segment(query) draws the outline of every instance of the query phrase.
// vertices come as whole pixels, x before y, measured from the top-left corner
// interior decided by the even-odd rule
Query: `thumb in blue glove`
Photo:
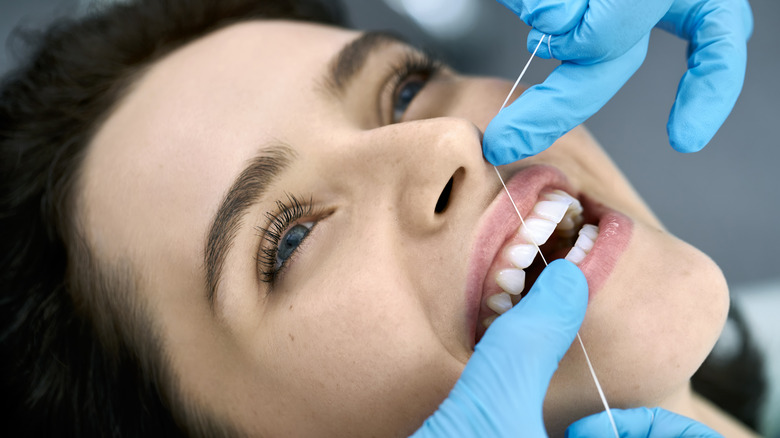
[[[572,343],[584,318],[588,298],[586,278],[575,265],[565,260],[555,260],[544,270],[524,299],[492,324],[476,347],[475,351],[449,396],[415,434],[414,437],[438,437],[511,436],[546,437],[541,409],[549,382],[561,359]]]
[[[645,438],[723,438],[720,434],[705,426],[690,419],[659,408],[650,409],[646,408],[636,408],[638,409],[625,410],[613,409],[611,412],[622,437]],[[606,413],[602,412],[585,418],[574,423],[566,430],[566,438],[575,438],[613,436],[612,428]]]

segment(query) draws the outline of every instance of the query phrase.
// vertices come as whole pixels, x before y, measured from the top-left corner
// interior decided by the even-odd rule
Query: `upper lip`
[[[516,233],[521,224],[520,220],[505,190],[501,187],[496,196],[478,222],[474,241],[469,259],[466,291],[468,319],[470,323],[470,339],[475,339],[481,316],[484,288],[487,273],[504,244]],[[533,207],[542,192],[546,189],[561,189],[571,193],[568,182],[564,174],[554,167],[546,165],[535,165],[522,169],[505,181],[519,212],[525,217]]]

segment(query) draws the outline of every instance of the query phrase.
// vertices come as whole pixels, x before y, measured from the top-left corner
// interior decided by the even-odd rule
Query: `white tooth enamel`
[[[489,328],[490,325],[497,319],[498,315],[492,315],[483,319],[482,323],[485,328]]]
[[[594,225],[590,224],[585,224],[579,232],[580,236],[581,235],[587,236],[590,240],[595,241],[598,235],[598,227]]]
[[[574,246],[581,249],[586,253],[590,251],[594,245],[594,241],[585,234],[581,233],[576,241]]]
[[[565,259],[570,261],[578,265],[583,261],[591,249],[593,248],[595,240],[598,235],[598,226],[587,224],[580,229],[578,238],[573,247],[566,256]]]
[[[513,245],[505,249],[505,256],[516,269],[510,268],[499,271],[495,276],[496,283],[504,291],[487,298],[486,306],[500,315],[512,308],[514,302],[519,301],[525,286],[525,269],[532,264],[538,251],[536,247],[545,244],[556,229],[559,236],[572,237],[583,222],[582,205],[576,198],[561,190],[556,190],[545,194],[534,206],[531,214],[525,220],[525,225],[520,227],[518,234],[526,243]],[[579,231],[580,236],[565,258],[576,264],[581,263],[593,246],[598,233],[598,228],[591,225],[585,225]],[[483,319],[483,325],[488,328],[495,319],[496,315]]]
[[[519,269],[525,269],[531,265],[537,253],[537,250],[535,246],[531,244],[520,244],[518,245],[514,245],[508,248],[507,252],[507,256],[513,266]]]
[[[525,271],[518,269],[510,269],[512,268],[499,271],[496,275],[496,282],[507,294],[518,295],[523,291],[525,284]]]
[[[587,254],[581,248],[574,246],[565,257],[565,259],[577,265],[583,261]]]
[[[542,196],[542,199],[545,200],[562,203],[571,204],[572,198],[564,193],[564,195],[559,194],[550,192]]]
[[[540,201],[535,204],[533,208],[533,213],[539,217],[554,222],[560,222],[568,209],[571,202],[563,202],[547,200],[545,201]]]
[[[574,207],[575,208],[581,208],[581,205],[577,199],[568,193],[562,190],[555,190],[550,194],[552,195],[556,195],[567,199],[570,200]]]
[[[520,235],[530,243],[534,243],[539,246],[545,243],[556,228],[557,223],[549,221],[545,219],[534,217],[525,219],[525,226],[521,226]]]
[[[512,308],[512,304],[510,295],[505,292],[501,292],[501,293],[491,296],[487,299],[486,303],[488,307],[499,315],[504,313]]]
[[[572,202],[569,208],[569,210],[576,214],[577,215],[579,215],[583,212],[583,208],[580,202],[576,198],[572,198]]]

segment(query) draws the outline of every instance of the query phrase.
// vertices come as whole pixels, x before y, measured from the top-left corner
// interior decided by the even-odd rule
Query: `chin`
[[[660,406],[673,411],[676,403],[689,392],[689,380],[710,352],[722,330],[729,308],[728,287],[720,268],[704,253],[661,230],[639,224],[635,228],[631,247],[627,249],[599,294],[592,298],[580,332],[610,406],[623,409],[644,406]],[[553,378],[544,405],[545,418],[550,436],[562,436],[566,426],[583,417],[604,410],[579,346],[576,342],[565,356]]]

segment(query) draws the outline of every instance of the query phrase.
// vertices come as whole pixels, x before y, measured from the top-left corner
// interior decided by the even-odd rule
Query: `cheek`
[[[580,331],[608,399],[613,407],[620,408],[660,404],[687,387],[689,379],[710,351],[721,329],[728,310],[728,292],[721,271],[708,257],[696,249],[666,233],[637,223],[631,245],[617,265],[611,278],[589,304],[586,319]],[[586,415],[603,409],[576,342],[562,362],[551,387],[549,404],[554,411],[564,415]]]
[[[457,379],[461,369],[440,345],[418,304],[412,298],[414,294],[393,269],[381,270],[364,264],[360,270],[332,270],[329,277],[318,277],[276,305],[263,325],[263,350],[260,354],[264,371],[274,376],[276,388],[292,414],[312,419],[304,427],[312,427],[305,434],[322,436],[343,434],[372,435],[377,431],[410,433],[435,409]],[[377,412],[387,413],[380,420],[371,414]]]
[[[609,322],[616,333],[612,336],[628,353],[621,356],[633,359],[634,368],[646,371],[647,376],[671,377],[686,381],[704,359],[716,340],[726,316],[728,308],[728,291],[722,273],[712,260],[700,251],[663,231],[640,225],[636,227],[631,248],[621,262],[626,267],[620,270],[602,306],[594,307],[594,319]]]

